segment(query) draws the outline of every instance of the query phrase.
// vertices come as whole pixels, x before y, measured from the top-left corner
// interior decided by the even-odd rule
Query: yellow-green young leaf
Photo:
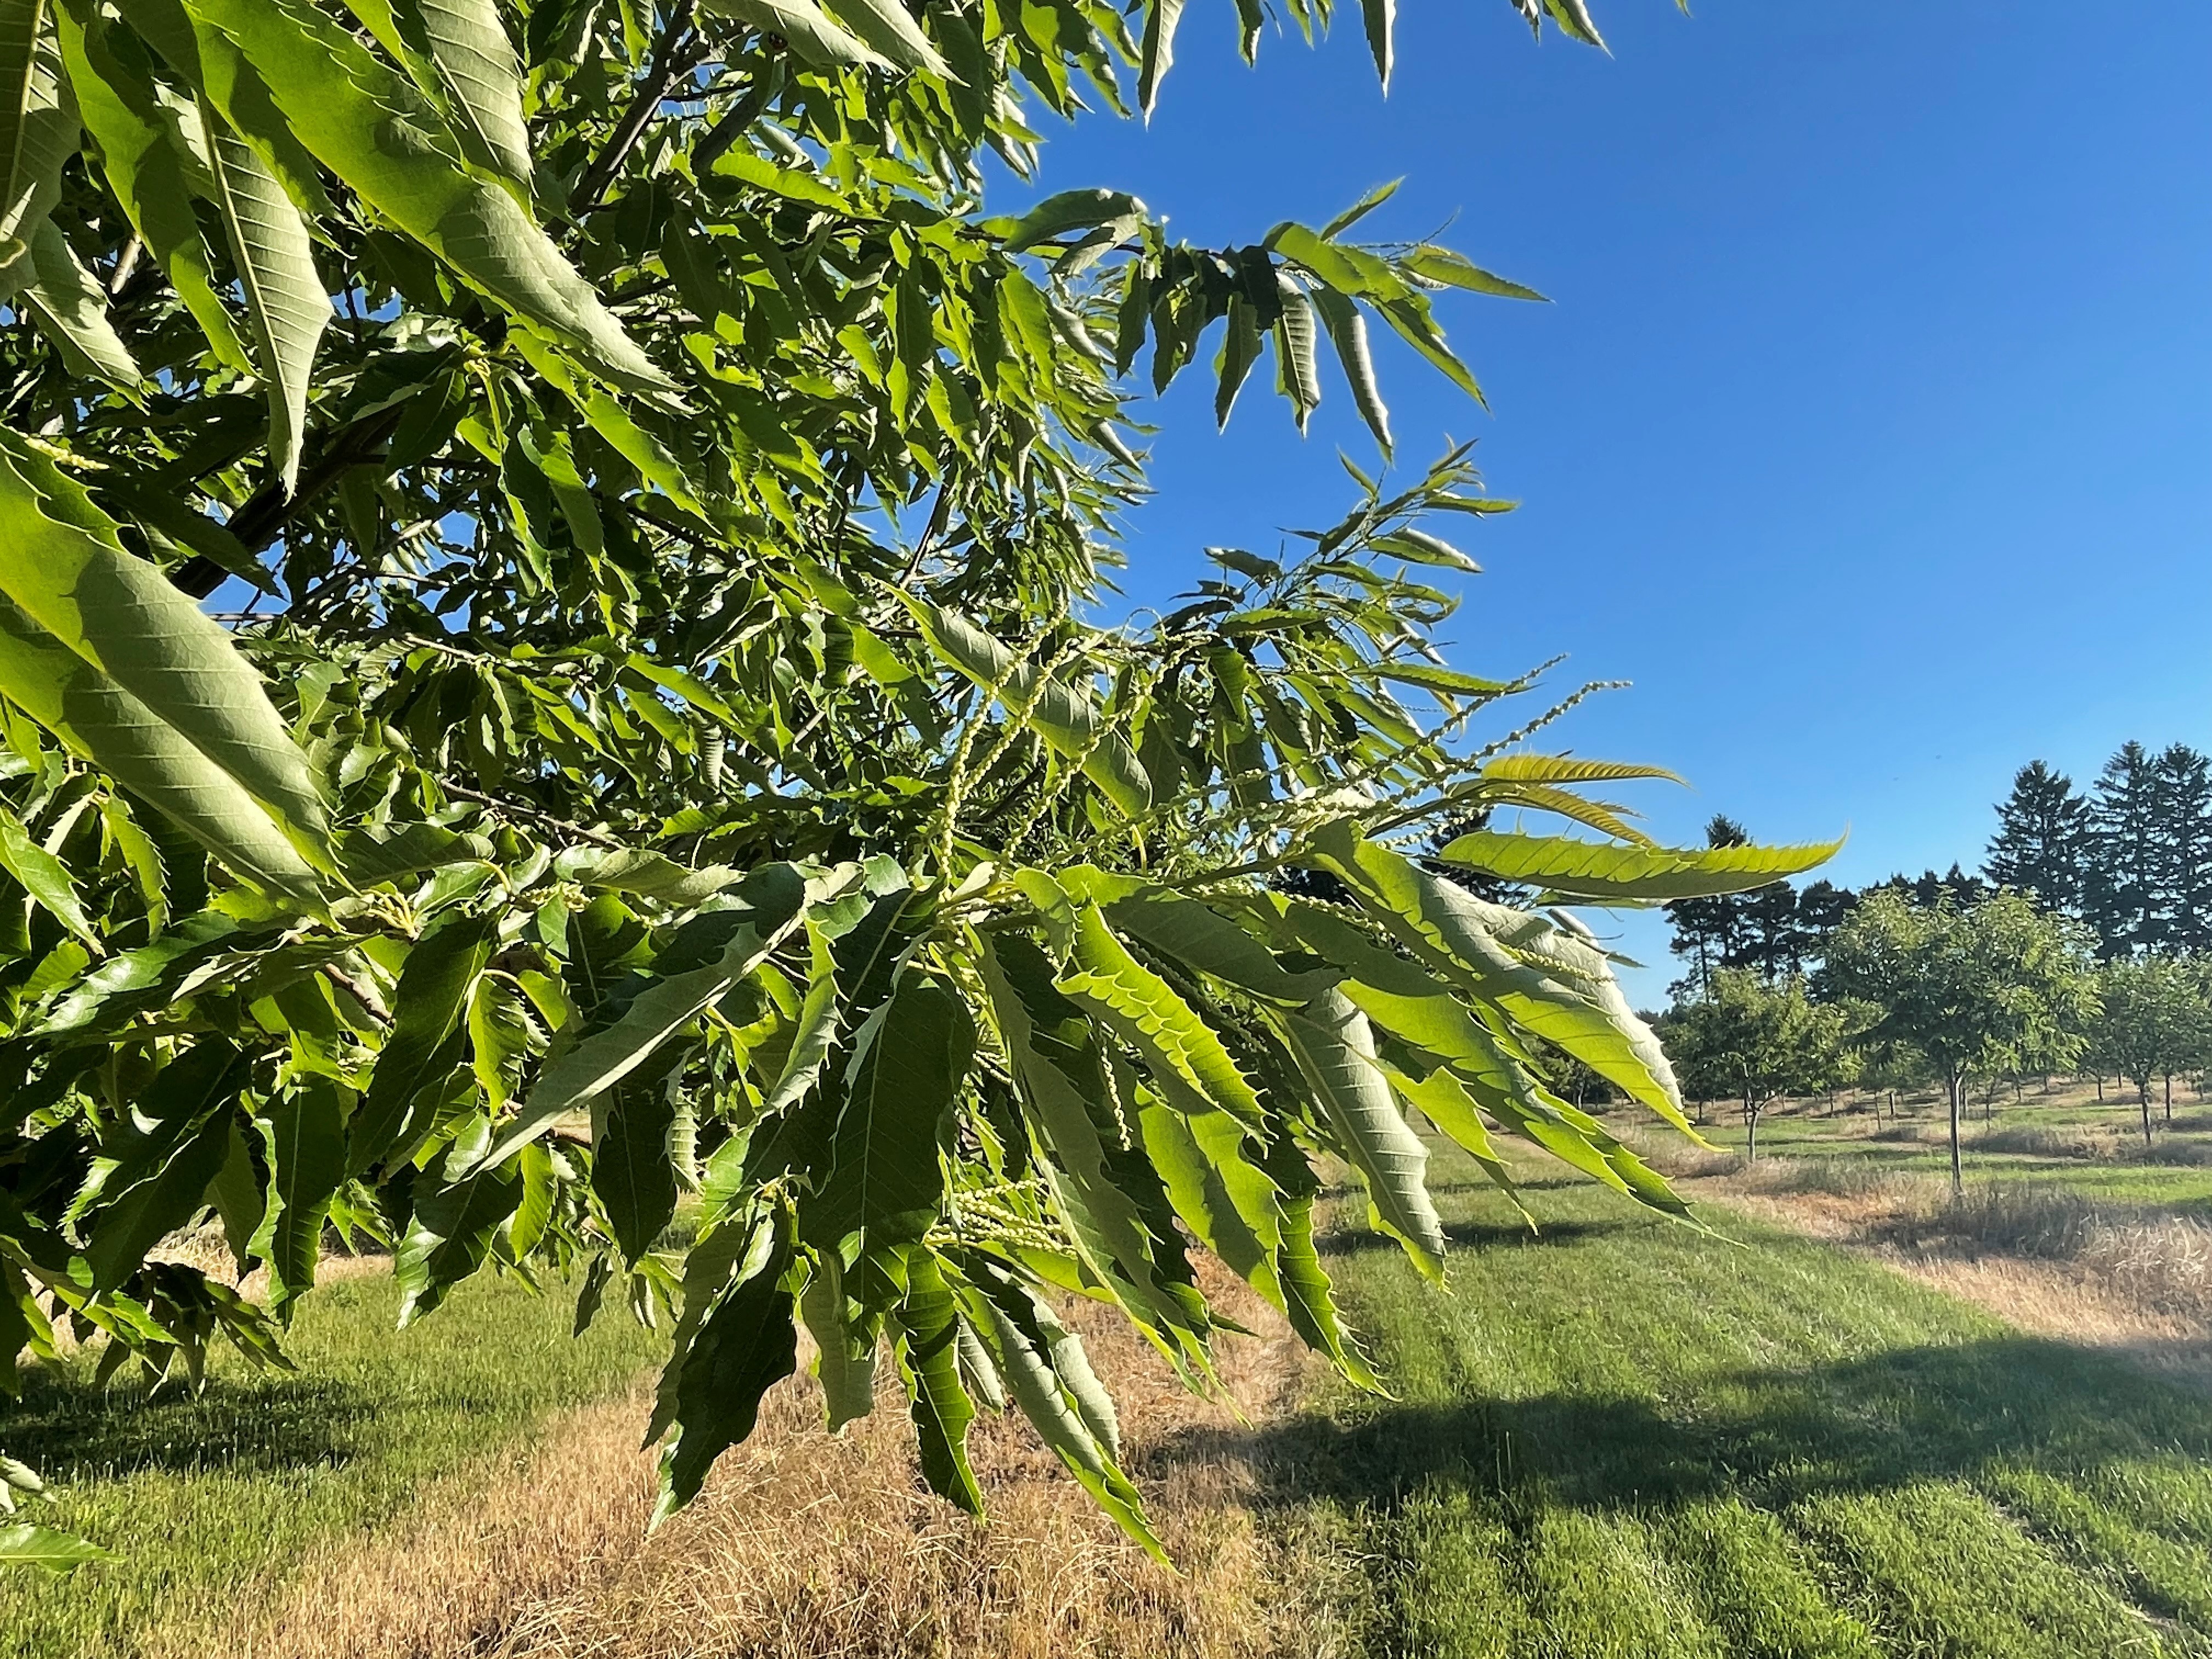
[[[521,70],[514,48],[505,31],[495,0],[417,0],[432,58],[457,117],[464,145],[473,153],[470,158],[515,185],[526,202],[532,190],[533,164],[523,111]]]
[[[711,171],[714,175],[733,179],[744,185],[789,200],[862,217],[869,216],[864,205],[847,197],[809,172],[784,167],[746,151],[732,149],[716,160]]]
[[[1646,780],[1682,782],[1680,776],[1664,769],[1633,763],[1585,760],[1570,757],[1520,753],[1504,756],[1484,765],[1483,779],[1555,784]]]
[[[1404,1244],[1415,1263],[1431,1277],[1440,1277],[1445,1242],[1439,1218],[1425,1188],[1426,1149],[1405,1122],[1380,1066],[1366,1018],[1340,991],[1324,991],[1303,1014],[1270,1011],[1266,1017],[1288,1046],[1335,1133],[1340,1150],[1360,1173],[1369,1194],[1372,1219]]]
[[[902,592],[901,596],[936,655],[982,688],[993,690],[1009,711],[1026,711],[1025,724],[1060,755],[1078,761],[1085,776],[1125,813],[1134,817],[1150,810],[1153,799],[1149,779],[1126,738],[1110,726],[1087,690],[1056,678],[1040,684],[1041,672],[1034,663],[1016,661],[1008,647],[957,615]]]
[[[1627,821],[1626,809],[1616,804],[1588,799],[1568,789],[1544,784],[1485,778],[1472,793],[1485,803],[1494,805],[1516,805],[1553,813],[1630,843],[1643,846],[1657,845],[1651,836]]]
[[[1563,32],[1580,42],[1605,49],[1605,43],[1597,30],[1585,0],[1543,0],[1544,9]]]
[[[1076,913],[1073,946],[1077,969],[1060,981],[1056,988],[1107,1022],[1139,1050],[1154,1073],[1180,1081],[1208,1105],[1257,1127],[1265,1119],[1258,1097],[1219,1036],[1164,979],[1136,960],[1112,932],[1096,903],[1085,903]]]
[[[925,34],[902,0],[830,0],[829,10],[845,28],[901,70],[925,71],[947,80],[959,80]]]
[[[0,284],[14,287],[17,301],[61,349],[66,367],[78,378],[98,378],[127,389],[135,386],[141,378],[138,365],[107,318],[105,290],[76,258],[61,230],[48,218],[29,229],[27,250],[0,273]]]
[[[112,1553],[80,1537],[42,1526],[28,1523],[16,1523],[0,1528],[0,1564],[36,1566],[52,1572],[64,1573],[84,1563],[112,1559]]]
[[[1311,299],[1335,349],[1358,410],[1388,460],[1392,447],[1387,410],[1381,398],[1369,351],[1365,322],[1355,301],[1326,286],[1316,288]]]
[[[0,863],[35,901],[99,953],[100,940],[85,914],[72,877],[61,860],[38,843],[18,817],[0,806]]]
[[[295,483],[303,451],[307,404],[313,362],[322,334],[334,313],[314,264],[308,227],[283,187],[256,152],[217,117],[204,112],[217,203],[228,232],[256,343],[256,354],[270,408],[270,456],[288,495]]]
[[[1457,837],[1440,854],[1449,862],[1573,898],[1597,901],[1667,901],[1750,890],[1810,869],[1834,854],[1842,842],[1782,847],[1742,846],[1690,849],[1613,845],[1571,838],[1510,835],[1484,830]]]
[[[9,264],[22,252],[33,232],[59,199],[61,167],[79,146],[79,119],[63,65],[48,0],[0,0],[0,266]]]
[[[373,56],[361,42],[304,0],[190,0],[195,20],[233,42],[263,82],[277,111],[302,145],[380,213],[444,260],[470,283],[587,358],[599,371],[620,382],[662,391],[672,389],[509,190],[467,167],[451,134],[413,86]],[[252,138],[254,130],[233,119]]]
[[[849,64],[890,69],[891,64],[856,36],[842,27],[811,0],[706,0],[706,9],[782,37],[799,58],[822,68]]]
[[[251,372],[251,361],[216,289],[217,278],[191,203],[192,143],[181,129],[179,110],[158,97],[138,41],[88,3],[59,14],[61,45],[85,125],[95,139],[105,174],[119,203],[222,362],[242,372]]]
[[[262,681],[223,630],[149,563],[124,550],[112,520],[43,455],[15,440],[0,435],[0,589],[22,613],[87,664],[122,687],[164,725],[260,802],[303,851],[329,868],[328,833],[320,797],[307,762],[266,694]]]

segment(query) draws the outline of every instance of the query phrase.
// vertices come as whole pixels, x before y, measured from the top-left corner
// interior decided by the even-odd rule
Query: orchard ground
[[[1706,1154],[1639,1133],[1698,1199],[1705,1230],[1661,1220],[1522,1158],[1534,1233],[1456,1152],[1437,1152],[1431,1176],[1455,1244],[1446,1295],[1340,1211],[1325,1261],[1390,1382],[1390,1398],[1360,1396],[1318,1370],[1249,1297],[1229,1304],[1260,1334],[1228,1346],[1237,1413],[1182,1395],[1146,1350],[1095,1310],[1081,1321],[1124,1403],[1133,1463],[1184,1573],[1170,1577],[1117,1538],[1018,1424],[979,1423],[976,1449],[994,1515],[978,1528],[921,1492],[893,1397],[835,1443],[822,1437],[811,1382],[779,1389],[756,1442],[725,1461],[698,1506],[647,1538],[652,1465],[635,1444],[656,1340],[608,1317],[579,1346],[565,1334],[573,1291],[473,1286],[410,1333],[391,1334],[392,1287],[372,1273],[319,1289],[301,1320],[298,1375],[258,1379],[226,1364],[203,1401],[142,1404],[74,1370],[34,1382],[16,1446],[62,1486],[64,1520],[109,1540],[121,1558],[64,1579],[0,1579],[0,1653],[531,1656],[1079,1654],[1537,1656],[2212,1653],[2212,1316],[2201,1236],[2212,1230],[2212,1111],[2182,1090],[2146,1161],[2133,1103],[2031,1084],[1969,1128],[1967,1204],[1948,1204],[1940,1103],[1792,1103],[1769,1114],[1753,1169],[1724,1150],[1741,1133],[1716,1110]]]

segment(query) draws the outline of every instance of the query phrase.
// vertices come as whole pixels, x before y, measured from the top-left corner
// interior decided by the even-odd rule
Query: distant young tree
[[[2088,865],[2084,913],[2099,935],[2101,954],[2110,957],[2155,949],[2165,941],[2164,864],[2160,781],[2156,760],[2141,743],[2130,739],[2106,763],[2096,782],[2092,806],[2092,854]]]
[[[2038,759],[2017,771],[2009,797],[1996,805],[2000,827],[1990,843],[1983,872],[1991,884],[2032,892],[2045,908],[2079,915],[2091,839],[2090,805],[2068,778]]]
[[[2206,1051],[2206,1027],[2212,1020],[2212,1006],[2207,1006],[2204,973],[2198,964],[2167,955],[2120,957],[2105,965],[2099,975],[2101,1010],[2091,1028],[2092,1046],[2100,1063],[2136,1085],[2146,1148],[2152,1143],[2150,1085],[2154,1079],[2165,1079],[2167,1116],[2171,1117],[2171,1078],[2201,1060]]]
[[[1715,969],[1705,994],[1678,1006],[1662,1029],[1662,1036],[1686,1092],[1699,1099],[1732,1098],[1739,1103],[1747,1129],[1747,1158],[1755,1160],[1759,1125],[1765,1109],[1780,1097],[1825,1092],[1847,1080],[1851,1070],[1844,1009],[1810,1000],[1802,978],[1792,976],[1778,986],[1744,968]]]
[[[2178,742],[2160,753],[2154,764],[2155,832],[2158,847],[2156,901],[2163,925],[2163,945],[2171,951],[2192,953],[2212,945],[2212,757]]]
[[[1882,1098],[1887,1097],[1890,1118],[1898,1116],[1896,1097],[1899,1091],[1920,1088],[1936,1079],[1927,1057],[1910,1043],[1894,1037],[1878,1035],[1880,1011],[1856,1003],[1851,1007],[1863,1011],[1859,1018],[1850,1019],[1850,1026],[1856,1034],[1851,1047],[1857,1060],[1857,1085],[1875,1094],[1877,1120],[1882,1115]]]
[[[1881,1012],[1869,1038],[1908,1046],[1923,1055],[1948,1092],[1953,1194],[1961,1193],[1960,1126],[1967,1080],[2021,1066],[2068,1064],[2080,1053],[2099,1001],[2086,938],[2078,925],[2008,888],[1970,906],[1946,893],[1934,905],[1917,905],[1893,889],[1882,889],[1863,898],[1831,945],[1826,971],[1832,992],[1871,1004]]]

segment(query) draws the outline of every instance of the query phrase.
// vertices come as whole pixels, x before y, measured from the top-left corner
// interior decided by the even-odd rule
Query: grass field
[[[1285,1522],[1364,1568],[1340,1576],[1345,1645],[1359,1655],[1494,1656],[1938,1655],[1996,1658],[2212,1652],[2212,1403],[2087,1350],[2034,1339],[1884,1268],[1809,1241],[1729,1221],[1736,1243],[1637,1217],[1584,1186],[1545,1186],[1529,1194],[1547,1227],[1535,1239],[1449,1154],[1433,1166],[1458,1243],[1449,1300],[1439,1299],[1396,1252],[1345,1243],[1328,1265],[1386,1362],[1395,1400],[1378,1402],[1331,1388],[1312,1415],[1262,1434],[1256,1449]]]
[[[1967,1179],[2065,1186],[2082,1194],[2212,1218],[2212,1103],[2202,1103],[2179,1088],[2170,1123],[2154,1091],[2152,1147],[2145,1153],[2136,1103],[2107,1087],[2107,1101],[2100,1103],[2088,1085],[2069,1085],[2046,1095],[2031,1084],[2017,1103],[2008,1095],[1970,1109],[1962,1134]],[[1784,1103],[1766,1111],[1759,1131],[1759,1158],[1845,1158],[1897,1174],[1948,1177],[1948,1120],[1941,1098],[1905,1099],[1894,1115],[1864,1098],[1847,1098],[1835,1109],[1819,1101]],[[1747,1139],[1736,1112],[1716,1104],[1700,1133],[1721,1147],[1741,1153]],[[1632,1126],[1638,1118],[1623,1113],[1620,1122]]]
[[[28,1371],[22,1403],[8,1413],[8,1450],[39,1468],[60,1495],[37,1518],[99,1540],[118,1557],[59,1579],[23,1571],[0,1576],[0,1655],[9,1659],[122,1659],[157,1641],[191,1651],[190,1634],[272,1587],[312,1544],[388,1521],[428,1481],[476,1467],[488,1480],[534,1422],[554,1410],[620,1390],[649,1363],[659,1343],[617,1310],[572,1341],[573,1294],[556,1286],[541,1298],[510,1281],[465,1285],[433,1316],[396,1335],[397,1288],[381,1273],[337,1279],[305,1299],[289,1346],[297,1372],[259,1375],[225,1352],[204,1395],[149,1400],[135,1384],[92,1389],[88,1362],[58,1372]]]
[[[1122,1392],[1133,1462],[1190,1573],[1170,1581],[1117,1541],[1024,1431],[998,1421],[977,1426],[995,1519],[978,1528],[918,1492],[896,1404],[830,1445],[805,1383],[778,1392],[758,1443],[732,1460],[683,1522],[642,1539],[643,1491],[593,1509],[593,1487],[637,1478],[626,1389],[656,1344],[618,1316],[572,1344],[566,1297],[478,1284],[411,1333],[392,1335],[393,1288],[373,1275],[328,1285],[302,1307],[295,1376],[257,1377],[230,1363],[198,1401],[93,1393],[81,1373],[33,1381],[9,1443],[64,1485],[56,1520],[109,1542],[123,1557],[69,1578],[0,1577],[0,1656],[239,1651],[237,1605],[273,1595],[295,1609],[283,1644],[246,1644],[289,1659],[344,1651],[393,1659],[485,1654],[921,1659],[923,1655],[1331,1656],[1349,1659],[1632,1659],[1653,1656],[2212,1655],[2212,1391],[2161,1382],[2109,1352],[2033,1336],[1858,1252],[1714,1210],[1715,1234],[1667,1223],[1529,1163],[1533,1237],[1462,1157],[1442,1152],[1431,1174],[1455,1242],[1448,1297],[1420,1279],[1397,1249],[1354,1231],[1328,1235],[1327,1265],[1390,1382],[1392,1398],[1362,1396],[1317,1375],[1301,1400],[1287,1357],[1239,1349],[1251,1425],[1183,1402],[1141,1346],[1090,1310],[1100,1360]],[[1989,1150],[1970,1167],[2009,1182],[2077,1182],[2185,1215],[2203,1205],[2193,1165],[2099,1164],[2069,1152]],[[1938,1146],[1871,1138],[1871,1115],[1771,1119],[1769,1151],[1919,1179],[1944,1168]],[[523,1469],[532,1425],[593,1399],[585,1432],[611,1447]],[[480,1540],[530,1538],[532,1516],[586,1517],[522,1577]],[[2063,1103],[1998,1110],[1994,1131],[2100,1131]],[[400,1607],[390,1626],[303,1616],[333,1596],[333,1569],[369,1604]],[[2191,1109],[2172,1138],[2203,1134],[2212,1115]]]

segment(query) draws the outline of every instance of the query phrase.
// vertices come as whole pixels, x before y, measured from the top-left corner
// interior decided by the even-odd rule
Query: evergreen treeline
[[[2179,743],[2156,752],[2131,740],[2110,757],[2086,793],[2040,759],[2019,769],[2008,798],[1997,804],[1998,826],[1978,873],[1954,864],[1947,872],[1896,877],[1856,892],[1821,879],[1800,886],[1783,882],[1747,894],[1689,900],[1666,908],[1686,974],[1673,988],[1677,996],[1704,994],[1720,969],[1743,969],[1775,981],[1812,971],[1826,959],[1827,943],[1865,893],[1891,889],[1925,908],[1947,891],[1961,905],[1972,905],[2000,886],[2031,893],[2045,907],[2079,919],[2092,930],[2105,958],[2212,951],[2212,757]],[[1741,845],[1749,839],[1742,825],[1717,816],[1706,827],[1709,845]]]

